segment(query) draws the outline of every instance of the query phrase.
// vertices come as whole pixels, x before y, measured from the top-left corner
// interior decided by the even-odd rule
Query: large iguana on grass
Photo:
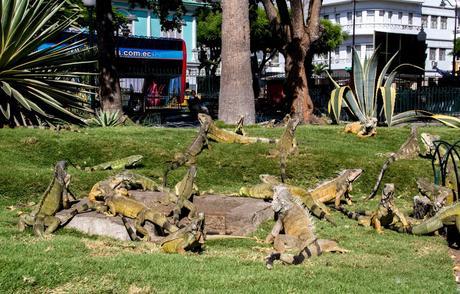
[[[350,123],[345,126],[344,132],[347,133],[351,133],[355,134],[359,137],[368,137],[375,136],[377,133],[376,129],[377,127],[377,119],[375,118],[371,118],[364,123],[363,123],[359,121]]]
[[[113,195],[105,198],[105,204],[108,209],[108,215],[115,216],[118,214],[125,217],[135,219],[135,229],[144,236],[143,240],[149,241],[151,237],[148,232],[143,226],[145,221],[149,221],[171,233],[175,232],[179,229],[176,226],[169,222],[167,218],[160,212],[148,207],[142,203],[133,199],[118,195]]]
[[[90,171],[109,170],[115,170],[119,169],[132,168],[139,164],[143,158],[143,156],[141,155],[133,155],[127,157],[107,162],[90,167],[87,167],[83,169],[86,171]]]
[[[293,196],[301,200],[304,206],[309,209],[313,215],[321,219],[325,219],[331,223],[335,225],[335,223],[330,217],[330,212],[329,208],[319,201],[315,200],[308,191],[300,187],[291,185],[285,185],[285,186]],[[239,195],[242,196],[267,200],[273,198],[273,190],[275,186],[281,184],[274,182],[265,182],[253,186],[247,187],[242,187],[239,192]]]
[[[396,206],[394,202],[394,190],[395,192],[394,184],[388,184],[384,186],[381,200],[375,211],[355,212],[348,211],[343,207],[341,206],[337,209],[345,214],[350,218],[357,220],[360,225],[367,226],[373,226],[379,235],[383,233],[383,227],[400,232],[409,232],[411,225],[407,218]]]
[[[347,252],[347,250],[340,248],[336,242],[331,240],[318,240],[314,230],[314,226],[313,221],[308,211],[303,208],[291,195],[285,186],[280,185],[274,187],[274,194],[272,204],[272,208],[278,215],[278,219],[269,235],[266,238],[266,242],[274,244],[275,252],[266,257],[266,265],[268,269],[271,269],[275,260],[280,260],[284,263],[289,264],[299,264],[314,255],[316,256],[320,255],[324,252]],[[284,229],[284,234],[279,233]],[[293,254],[286,252],[295,252]]]
[[[410,137],[407,139],[396,153],[391,153],[385,162],[381,170],[376,183],[373,189],[367,199],[371,199],[375,196],[382,181],[384,175],[386,171],[389,167],[391,163],[400,160],[410,160],[415,158],[419,155],[420,151],[418,142],[417,129],[414,125],[411,129]]]
[[[161,247],[163,252],[168,253],[178,253],[182,254],[186,251],[200,252],[205,242],[204,225],[204,221],[205,221],[203,213],[199,213],[197,217],[191,220],[190,224],[167,236],[161,241]]]
[[[264,143],[274,144],[278,141],[274,139],[244,136],[237,133],[233,132],[217,127],[214,123],[212,119],[209,115],[202,113],[198,113],[198,120],[200,121],[201,125],[205,125],[209,124],[209,129],[207,133],[208,138],[214,141],[221,143],[236,143],[243,144]]]
[[[50,234],[58,228],[60,224],[60,220],[54,215],[63,208],[67,208],[73,197],[69,192],[70,176],[66,171],[67,165],[67,161],[58,161],[55,166],[53,177],[48,187],[44,193],[40,201],[36,206],[31,213],[20,215],[18,225],[19,231],[24,231],[27,226],[33,226],[34,234],[41,237],[45,234]]]
[[[430,234],[440,229],[445,226],[455,226],[457,231],[460,232],[460,202],[457,202],[451,205],[446,206],[436,213],[436,215],[428,219],[417,225],[413,226],[411,230],[412,234],[419,235],[423,235]]]
[[[347,169],[340,172],[336,178],[321,183],[314,188],[307,190],[315,200],[324,203],[332,202],[333,200],[336,208],[340,206],[340,202],[343,196],[350,206],[352,198],[349,193],[352,191],[352,186],[353,182],[357,180],[361,175],[363,171],[362,169]]]
[[[176,153],[173,160],[169,164],[164,173],[163,180],[163,187],[167,187],[167,176],[169,172],[178,168],[184,165],[192,165],[196,163],[196,157],[201,153],[204,148],[209,148],[209,144],[207,134],[211,126],[212,122],[208,120],[202,121],[200,119],[201,125],[199,131],[197,135],[190,145],[188,146],[186,150],[180,153]],[[201,113],[197,115],[200,117]]]
[[[284,183],[286,179],[286,169],[287,159],[290,155],[298,152],[298,148],[297,143],[295,136],[295,131],[300,121],[298,118],[291,118],[289,114],[285,116],[289,119],[285,129],[278,142],[275,149],[272,149],[269,153],[269,157],[279,157],[280,167],[281,181]]]

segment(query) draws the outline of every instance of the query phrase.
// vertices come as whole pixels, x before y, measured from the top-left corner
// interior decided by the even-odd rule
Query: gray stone
[[[262,200],[243,197],[234,197],[214,195],[207,195],[203,196],[195,197],[193,201],[197,207],[197,212],[205,212],[205,230],[207,234],[218,234],[227,235],[244,236],[254,232],[261,223],[273,218],[273,212],[269,203]],[[74,229],[87,234],[106,236],[121,240],[131,240],[120,216],[112,217],[96,212],[89,212],[76,215],[64,227]],[[135,199],[144,203],[148,206],[158,210],[168,216],[174,207],[174,204],[164,205],[160,201],[165,194],[158,192],[130,191],[131,196]],[[161,239],[156,232],[154,225],[147,222],[145,226],[149,231],[153,239],[157,241]],[[65,223],[69,218],[69,210],[64,210],[56,215]],[[133,226],[134,220],[128,220],[128,225]]]

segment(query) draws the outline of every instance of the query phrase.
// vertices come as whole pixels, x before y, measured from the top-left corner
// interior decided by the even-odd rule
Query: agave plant
[[[403,112],[393,116],[392,125],[395,125],[403,123],[411,122],[423,119],[433,119],[438,121],[449,127],[456,128],[460,128],[460,118],[442,114],[434,114],[430,112],[422,110],[413,110],[409,111]]]
[[[397,66],[388,76],[385,81],[385,77],[392,62],[398,53],[394,54],[383,68],[379,76],[377,78],[378,54],[378,47],[369,59],[365,58],[364,63],[362,63],[355,49],[353,49],[353,57],[355,65],[353,71],[354,91],[348,86],[340,87],[332,78],[328,73],[335,87],[331,94],[330,100],[328,106],[328,111],[333,114],[336,121],[339,121],[342,105],[344,103],[363,125],[370,124],[377,119],[377,99],[380,95],[383,100],[383,107],[387,125],[391,127],[392,123],[396,96],[396,90],[391,86],[397,73],[397,69],[403,66],[411,66],[423,70],[422,68],[409,64],[402,64]]]
[[[119,125],[123,122],[120,119],[120,115],[119,111],[101,111],[96,113],[95,117],[87,121],[87,124],[91,126],[106,127],[114,127]]]
[[[78,61],[75,57],[79,53],[89,49],[84,49],[84,40],[71,42],[70,38],[44,49],[44,44],[54,41],[58,34],[70,26],[75,19],[71,17],[56,18],[57,14],[65,2],[57,0],[0,0],[0,15],[1,19],[0,32],[0,126],[5,124],[13,126],[26,125],[34,125],[59,121],[65,121],[75,123],[83,123],[82,119],[71,110],[88,111],[86,104],[77,94],[82,93],[88,93],[95,88],[78,81],[85,75],[91,75],[80,70],[83,66],[87,67],[92,61]]]

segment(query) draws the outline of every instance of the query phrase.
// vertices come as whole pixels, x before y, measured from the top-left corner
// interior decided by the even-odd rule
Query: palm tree
[[[227,0],[222,2],[222,65],[220,89],[219,104],[219,118],[227,123],[234,123],[239,119],[241,115],[245,115],[245,122],[250,124],[255,122],[255,108],[254,95],[252,87],[252,77],[250,55],[250,35],[249,12],[249,4],[248,0]]]
[[[79,53],[85,53],[84,40],[72,42],[70,38],[50,47],[42,45],[53,41],[58,35],[73,23],[74,17],[54,18],[65,2],[56,0],[40,1],[18,0],[0,0],[1,33],[0,38],[0,127],[4,125],[16,126],[27,125],[53,124],[61,120],[84,124],[82,119],[70,110],[88,111],[86,104],[78,95],[95,88],[79,82],[82,76],[90,74],[81,71],[81,67],[94,62],[77,60]]]

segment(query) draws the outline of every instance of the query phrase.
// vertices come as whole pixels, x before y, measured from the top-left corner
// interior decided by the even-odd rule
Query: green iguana
[[[117,194],[129,197],[127,190],[140,187],[144,190],[157,191],[163,191],[162,187],[153,180],[149,178],[142,175],[129,172],[123,172],[113,176],[107,178],[107,179],[100,181],[93,185],[91,190],[88,195],[88,199],[91,201],[104,201],[105,197],[110,196]]]
[[[41,237],[45,234],[50,234],[58,228],[60,224],[60,220],[54,215],[63,208],[68,207],[70,201],[75,200],[69,191],[69,186],[71,177],[66,171],[67,165],[67,161],[58,161],[55,166],[53,178],[43,195],[40,202],[36,206],[31,213],[20,215],[18,225],[19,231],[24,231],[27,226],[33,226],[34,234]]]
[[[105,198],[105,204],[108,209],[108,215],[115,216],[118,214],[125,217],[135,219],[135,229],[144,236],[143,240],[149,241],[151,238],[147,230],[143,226],[145,221],[149,221],[171,233],[175,232],[179,229],[175,225],[171,224],[163,214],[153,209],[148,207],[142,203],[133,199],[118,195],[113,195]]]
[[[233,132],[217,127],[214,123],[212,119],[209,115],[202,113],[198,113],[198,119],[202,125],[209,125],[209,129],[206,135],[212,140],[221,143],[236,143],[243,144],[264,143],[268,143],[273,144],[278,142],[274,139],[263,138],[244,136],[237,133]]]
[[[195,180],[197,175],[197,169],[195,165],[192,165],[188,170],[183,179],[176,184],[174,189],[174,193],[168,193],[168,202],[174,202],[175,206],[173,210],[173,222],[175,223],[180,220],[181,213],[182,213],[185,207],[189,212],[187,216],[190,220],[195,217],[196,211],[196,207],[191,200],[192,196],[198,192],[198,189],[195,184]]]
[[[287,187],[280,185],[274,187],[274,194],[272,204],[272,208],[278,215],[278,219],[269,235],[266,238],[266,242],[274,244],[275,252],[266,257],[266,265],[268,269],[271,269],[275,260],[280,260],[287,264],[299,264],[313,255],[320,255],[324,252],[347,252],[347,250],[340,248],[336,242],[331,240],[318,240],[314,231],[314,226],[313,221],[308,211],[303,208],[291,195]],[[284,229],[284,234],[279,233]],[[285,252],[294,252],[294,254],[290,253]]]
[[[90,171],[109,170],[114,170],[119,169],[132,168],[139,164],[143,158],[143,156],[141,155],[134,155],[111,161],[96,165],[92,167],[87,167],[83,169],[86,171]]]
[[[423,219],[427,217],[431,217],[435,215],[446,203],[453,203],[454,194],[452,190],[446,187],[437,185],[423,178],[420,178],[416,180],[420,195],[414,196],[413,201],[414,202],[413,211],[414,217],[418,219]]]
[[[417,225],[413,226],[411,232],[415,235],[425,235],[433,233],[442,228],[447,226],[447,240],[450,247],[455,243],[460,246],[460,202],[455,202],[453,205],[446,206],[436,213],[436,215],[428,219]]]
[[[394,190],[395,192],[394,184],[385,184],[382,193],[382,197],[377,209],[373,211],[357,212],[350,212],[341,206],[338,209],[350,218],[357,220],[359,224],[367,227],[372,225],[379,234],[383,234],[383,227],[400,232],[409,232],[411,224],[409,222],[407,218],[396,206],[394,202]]]
[[[415,158],[419,155],[420,151],[417,135],[417,127],[413,126],[409,137],[400,148],[396,153],[391,153],[385,162],[381,170],[376,183],[373,189],[369,195],[366,200],[372,199],[375,196],[382,181],[384,174],[389,167],[390,164],[398,160],[410,160]]]
[[[200,119],[201,125],[198,134],[192,142],[187,148],[184,152],[178,153],[175,154],[174,160],[172,160],[167,168],[164,173],[163,180],[163,187],[167,187],[167,176],[169,172],[178,168],[184,165],[192,165],[196,163],[196,158],[202,151],[204,149],[209,147],[208,139],[207,134],[209,130],[213,120],[209,121],[210,120],[202,121]],[[200,117],[201,113],[197,115]]]
[[[335,223],[330,217],[330,212],[329,208],[322,203],[314,199],[308,191],[300,187],[296,186],[289,185],[285,185],[291,194],[295,197],[300,199],[305,206],[312,214],[321,219],[325,219],[331,223],[335,225]],[[249,187],[242,187],[239,192],[239,195],[242,196],[261,199],[272,199],[273,195],[273,190],[275,186],[280,184],[279,182],[277,183],[263,183],[259,184]]]
[[[365,122],[364,123],[359,121],[350,123],[345,126],[344,132],[347,133],[351,133],[355,134],[359,137],[363,138],[364,137],[368,137],[375,136],[377,133],[377,119],[375,118],[371,118]]]
[[[168,253],[178,253],[182,254],[186,251],[200,252],[201,251],[205,241],[204,226],[204,214],[200,212],[197,217],[191,220],[191,223],[175,232],[165,237],[161,242],[161,247],[163,252]]]
[[[278,142],[275,149],[272,149],[269,153],[269,157],[279,157],[280,167],[281,181],[284,183],[286,179],[286,171],[287,157],[290,155],[298,152],[298,148],[297,143],[295,136],[295,131],[300,121],[298,118],[291,118],[289,114],[287,114],[285,120],[287,117],[288,121],[285,130]]]
[[[307,190],[315,200],[324,203],[332,202],[333,200],[336,208],[340,206],[340,202],[343,196],[347,202],[347,204],[351,205],[351,197],[349,194],[352,190],[352,186],[353,182],[357,180],[361,175],[363,171],[362,169],[347,169],[340,172],[336,178],[321,183],[314,188]]]

